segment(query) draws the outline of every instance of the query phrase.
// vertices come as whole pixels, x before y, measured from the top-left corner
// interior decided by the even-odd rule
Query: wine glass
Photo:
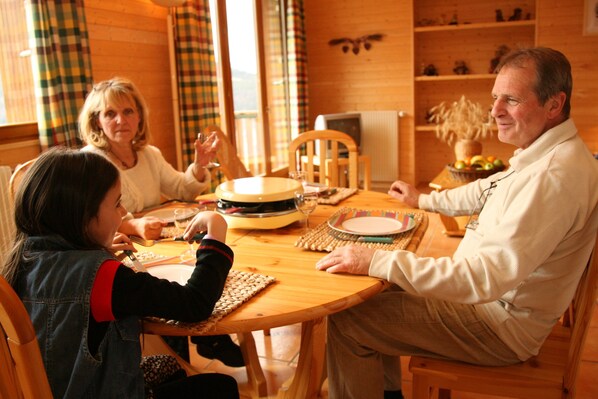
[[[190,222],[199,211],[199,209],[195,208],[175,208],[174,213],[174,223],[181,237]],[[196,252],[192,242],[187,242],[189,249],[183,252],[180,256],[181,261],[184,262],[196,259]]]
[[[294,200],[297,210],[306,216],[306,232],[310,231],[309,230],[309,215],[316,209],[318,196],[316,192],[298,192],[300,191],[294,193]]]
[[[289,178],[290,178],[297,181],[297,182],[301,183],[302,186],[305,187],[307,183],[307,172],[299,170],[295,170],[297,171],[290,171],[289,174]]]
[[[201,132],[200,131],[197,135],[197,139],[199,140],[202,145],[204,144],[213,137],[215,139],[217,132],[213,131],[208,134],[205,134]],[[208,169],[211,169],[220,167],[220,165],[218,162],[210,161],[204,167]],[[212,143],[209,145],[212,145],[213,141],[212,139]]]

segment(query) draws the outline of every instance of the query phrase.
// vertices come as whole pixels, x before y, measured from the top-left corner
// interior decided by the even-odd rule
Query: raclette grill
[[[301,219],[302,215],[296,209],[294,203],[294,192],[303,190],[303,186],[298,182],[292,179],[276,177],[250,177],[227,181],[219,185],[216,189],[215,194],[218,199],[216,211],[224,216],[230,228],[263,229],[272,229],[283,227]]]

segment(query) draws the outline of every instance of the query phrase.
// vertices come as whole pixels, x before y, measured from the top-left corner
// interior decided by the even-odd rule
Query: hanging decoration
[[[342,45],[341,49],[345,54],[351,49],[356,56],[360,51],[362,45],[365,50],[369,50],[372,46],[372,41],[381,41],[384,35],[379,33],[375,34],[365,35],[355,39],[345,38],[332,39],[327,43],[331,46]]]

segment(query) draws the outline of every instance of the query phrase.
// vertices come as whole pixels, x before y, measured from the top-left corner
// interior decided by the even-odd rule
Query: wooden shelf
[[[470,74],[460,75],[454,74],[456,75],[449,75],[427,76],[417,76],[413,79],[417,82],[452,81],[478,80],[488,79],[493,80],[496,78],[496,74]]]
[[[531,27],[535,26],[535,20],[524,20],[522,21],[514,21],[496,22],[478,23],[451,25],[423,26],[414,28],[414,33],[449,31],[484,29],[500,29],[522,27]]]

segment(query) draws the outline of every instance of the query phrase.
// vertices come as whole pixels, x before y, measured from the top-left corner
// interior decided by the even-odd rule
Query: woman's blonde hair
[[[150,133],[148,117],[149,113],[147,105],[142,95],[133,82],[125,78],[119,77],[114,78],[97,83],[87,97],[78,119],[80,137],[86,143],[106,151],[110,150],[110,144],[105,135],[98,122],[99,114],[108,106],[118,106],[126,102],[134,103],[140,116],[139,125],[135,136],[132,141],[133,149],[136,151],[142,148],[150,142]]]

